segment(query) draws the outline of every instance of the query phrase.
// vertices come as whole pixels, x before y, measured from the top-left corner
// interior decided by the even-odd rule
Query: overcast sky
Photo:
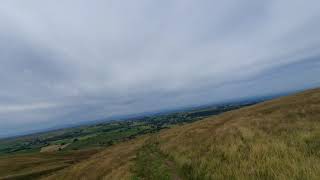
[[[0,7],[0,137],[69,124],[95,120],[114,116],[156,111],[186,106],[219,102],[241,98],[272,94],[320,86],[320,0],[264,0],[260,1],[246,0],[136,0],[67,0],[63,1],[47,0],[1,0]]]

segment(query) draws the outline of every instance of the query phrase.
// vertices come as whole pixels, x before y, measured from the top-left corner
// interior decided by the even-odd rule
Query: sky
[[[49,128],[94,121],[98,119],[149,112],[154,112],[182,107],[227,101],[317,87],[320,87],[320,0],[270,0],[266,1],[238,0],[163,0],[159,1],[141,0],[67,0],[63,1],[47,0],[2,0],[0,7],[0,136],[9,136],[41,130]]]

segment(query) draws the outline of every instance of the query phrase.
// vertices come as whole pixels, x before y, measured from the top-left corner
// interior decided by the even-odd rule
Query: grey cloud
[[[320,14],[320,3],[316,0],[301,1],[297,0],[271,1],[231,0],[223,1],[201,0],[127,1],[72,0],[63,2],[34,0],[27,1],[19,0],[6,0],[1,2],[0,13],[0,126],[1,136],[67,124],[121,115],[142,113],[199,104],[219,102],[244,97],[255,96],[320,86],[320,82],[315,77],[319,76],[320,28],[318,21]]]

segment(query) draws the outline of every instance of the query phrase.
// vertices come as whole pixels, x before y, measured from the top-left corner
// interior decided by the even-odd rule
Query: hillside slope
[[[101,152],[96,154],[89,159],[73,166],[65,169],[48,177],[44,177],[43,179],[65,179],[67,180],[80,179],[129,179],[133,175],[130,171],[133,161],[138,150],[143,144],[147,137],[139,137],[131,141],[118,144],[111,147]]]
[[[320,89],[311,90],[291,96],[278,99],[230,112],[182,127],[174,128],[160,134],[160,147],[162,151],[172,157],[179,166],[183,174],[191,179],[289,179],[320,179]]]
[[[48,178],[53,179],[70,179],[84,177],[84,179],[190,179],[320,179],[320,89],[314,89],[291,96],[285,97],[211,117],[194,123],[166,130],[154,135],[150,135],[136,140],[114,146],[88,160],[61,171]]]

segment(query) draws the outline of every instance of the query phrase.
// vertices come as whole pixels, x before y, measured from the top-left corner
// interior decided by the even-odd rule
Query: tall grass
[[[160,134],[160,147],[164,153],[172,157],[176,162],[181,170],[184,174],[186,179],[298,179],[320,179],[320,90],[316,90],[288,97],[235,111],[227,113],[223,115],[180,127],[168,130]]]

